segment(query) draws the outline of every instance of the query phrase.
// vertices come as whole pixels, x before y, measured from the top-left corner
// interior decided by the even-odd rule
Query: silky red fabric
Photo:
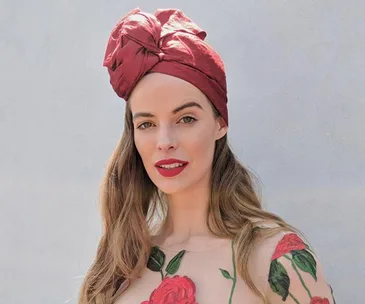
[[[123,17],[113,29],[109,38],[105,54],[103,65],[108,68],[111,84],[117,95],[127,101],[134,87],[143,76],[151,72],[158,72],[174,76],[189,82],[201,90],[218,110],[228,125],[227,94],[226,76],[223,61],[215,50],[204,41],[207,34],[181,11],[176,9],[161,9],[152,14],[143,12],[136,8]]]

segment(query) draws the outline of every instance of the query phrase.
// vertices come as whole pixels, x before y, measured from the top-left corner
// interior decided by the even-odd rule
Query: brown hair
[[[115,292],[124,281],[133,281],[146,265],[152,244],[151,235],[156,217],[160,216],[160,223],[165,220],[167,209],[166,200],[163,195],[148,177],[134,143],[134,131],[130,106],[127,102],[125,114],[124,132],[108,164],[101,188],[101,211],[103,222],[103,233],[98,248],[96,257],[85,278],[80,291],[79,304],[111,304],[114,300]],[[260,200],[255,190],[255,177],[249,170],[245,168],[233,153],[227,142],[227,135],[216,141],[212,166],[210,206],[207,219],[207,225],[212,233],[221,237],[228,237],[234,239],[237,271],[242,278],[251,289],[266,302],[265,297],[255,285],[249,275],[248,268],[248,260],[258,235],[255,228],[254,219],[269,221],[279,228],[265,229],[259,235],[267,238],[281,230],[297,231],[276,215],[263,210]],[[213,106],[214,113],[217,119],[219,115]]]

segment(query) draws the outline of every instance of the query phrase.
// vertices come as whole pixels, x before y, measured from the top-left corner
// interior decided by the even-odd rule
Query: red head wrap
[[[213,104],[228,125],[227,97],[226,76],[223,62],[218,53],[204,41],[207,34],[179,10],[175,9],[165,9],[157,10],[154,15],[143,12],[136,8],[122,18],[112,31],[107,46],[103,65],[107,67],[110,77],[110,83],[119,97],[127,100],[138,81],[149,72],[158,72],[177,77],[189,82],[201,90]]]

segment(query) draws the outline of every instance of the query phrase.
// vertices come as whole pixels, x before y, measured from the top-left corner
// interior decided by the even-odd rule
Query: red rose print
[[[306,248],[306,244],[302,241],[302,239],[298,237],[295,233],[289,233],[291,234],[286,234],[280,241],[277,246],[273,255],[271,259],[272,261],[288,253],[293,250],[302,250]]]
[[[151,294],[149,300],[141,303],[142,304],[198,304],[195,300],[195,292],[196,290],[194,282],[186,276],[181,277],[176,274],[173,278],[165,277],[162,281],[158,288],[155,289]]]
[[[310,304],[330,304],[329,300],[325,298],[315,297],[313,297],[310,302]]]

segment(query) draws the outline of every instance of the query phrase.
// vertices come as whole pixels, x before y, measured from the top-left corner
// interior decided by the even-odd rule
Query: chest
[[[176,253],[167,253],[164,260],[163,267],[157,272],[158,267],[151,269],[147,267],[143,270],[139,279],[134,282],[129,287],[117,300],[114,304],[178,304],[182,303],[189,304],[221,304],[225,303],[230,304],[238,303],[257,304],[261,303],[259,298],[251,291],[238,274],[233,263],[231,250],[222,248],[222,250],[207,253],[207,252],[202,253],[186,252],[180,260],[176,259]],[[174,271],[169,271],[169,264],[171,269],[171,264]],[[168,272],[174,272],[170,275]]]

